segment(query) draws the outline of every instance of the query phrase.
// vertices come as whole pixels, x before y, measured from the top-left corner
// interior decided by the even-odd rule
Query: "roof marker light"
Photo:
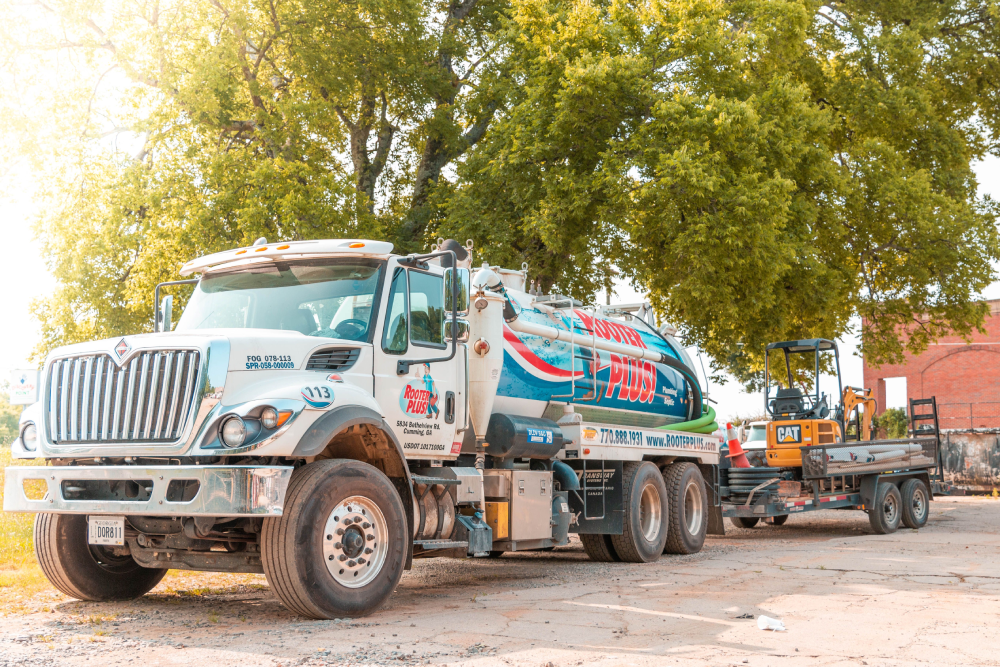
[[[246,253],[248,251],[245,249],[243,250],[238,251],[234,254],[239,255]]]
[[[286,244],[284,245],[279,246],[275,249],[280,250],[290,249],[290,245]]]
[[[357,243],[352,243],[347,247],[352,248],[361,248],[365,247],[365,243],[355,242]]]
[[[268,250],[267,246],[263,246],[256,249],[255,252],[259,252]]]

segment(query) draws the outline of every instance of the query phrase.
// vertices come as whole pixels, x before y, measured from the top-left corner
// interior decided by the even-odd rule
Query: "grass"
[[[0,612],[7,613],[24,611],[29,601],[38,593],[51,589],[35,560],[33,541],[34,514],[0,512]],[[42,459],[28,460],[12,459],[9,446],[0,447],[0,503],[2,499],[5,467],[12,466],[44,465]]]

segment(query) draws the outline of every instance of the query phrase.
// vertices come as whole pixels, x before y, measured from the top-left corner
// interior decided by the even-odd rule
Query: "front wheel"
[[[57,514],[38,514],[35,519],[34,530],[35,553],[42,571],[53,586],[68,596],[84,601],[120,601],[138,598],[154,588],[168,570],[143,568],[127,553],[116,553],[113,547],[88,545],[88,519],[85,515]]]
[[[394,486],[386,476],[371,465],[354,460],[330,459],[313,462],[295,471],[289,484],[283,516],[265,518],[261,537],[263,566],[269,585],[284,604],[300,615],[320,619],[367,615],[382,605],[400,580],[405,562],[407,545],[405,509]]]

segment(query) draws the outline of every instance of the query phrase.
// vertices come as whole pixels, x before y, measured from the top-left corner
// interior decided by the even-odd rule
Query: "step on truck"
[[[36,513],[34,541],[40,568],[58,590],[80,600],[118,600],[139,597],[154,587],[168,569],[262,573],[285,606],[308,618],[366,615],[383,603],[416,557],[490,557],[563,545],[577,532],[588,555],[598,561],[650,562],[664,553],[692,553],[701,549],[712,510],[719,511],[717,488],[720,437],[683,347],[654,320],[647,304],[590,307],[527,283],[527,271],[473,266],[473,245],[441,240],[427,254],[397,256],[389,243],[367,240],[329,240],[271,243],[261,239],[252,246],[196,258],[179,269],[185,278],[156,286],[153,332],[56,348],[45,361],[43,399],[23,412],[13,457],[44,460],[46,465],[6,469],[4,510]],[[173,298],[181,289],[188,298],[175,325]]]
[[[940,440],[935,397],[910,400],[909,438],[874,440],[871,425],[878,407],[869,389],[842,386],[838,350],[835,342],[823,338],[770,343],[765,350],[765,408],[770,419],[766,424],[765,465],[755,465],[735,452],[741,448],[737,440],[725,447],[719,474],[723,513],[738,528],[753,528],[760,522],[780,526],[795,514],[826,509],[861,510],[867,513],[873,533],[884,534],[894,532],[901,525],[917,530],[927,523],[935,481],[941,481]],[[820,387],[824,367],[836,378],[839,403],[833,406]],[[812,370],[812,395],[798,388],[794,369]],[[771,393],[771,356],[778,355],[782,382]]]

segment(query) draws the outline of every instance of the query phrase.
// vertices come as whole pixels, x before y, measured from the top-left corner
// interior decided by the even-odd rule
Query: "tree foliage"
[[[749,384],[759,378],[766,341],[843,335],[852,316],[863,317],[862,348],[872,361],[895,361],[947,331],[969,335],[985,314],[975,296],[994,278],[990,263],[999,257],[993,201],[978,197],[971,163],[993,150],[1000,123],[997,6],[987,1],[818,2],[801,0],[359,0],[133,3],[94,0],[7,11],[8,71],[16,73],[18,104],[32,90],[42,113],[17,115],[13,128],[45,173],[51,206],[40,227],[60,289],[35,309],[49,346],[149,328],[152,287],[193,256],[254,240],[348,236],[389,238],[404,250],[420,249],[437,236],[474,239],[487,261],[516,266],[527,260],[533,279],[585,300],[623,278],[648,292],[658,311],[719,364]],[[37,92],[43,50],[50,65],[68,61],[83,74],[57,96]],[[114,150],[108,136],[125,136],[130,150]]]

